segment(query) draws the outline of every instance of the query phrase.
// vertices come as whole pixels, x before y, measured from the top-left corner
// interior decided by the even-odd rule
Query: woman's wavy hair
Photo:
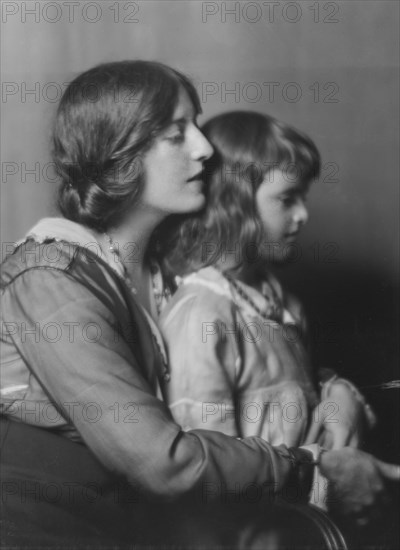
[[[224,248],[231,252],[237,246],[241,251],[249,243],[259,245],[265,237],[257,210],[255,198],[257,189],[264,180],[268,171],[277,168],[296,174],[296,179],[306,187],[320,174],[320,155],[313,141],[307,136],[288,125],[269,116],[253,112],[237,111],[222,114],[211,119],[202,127],[202,131],[214,148],[214,154],[205,164],[205,191],[207,199],[205,208],[197,214],[167,222],[161,247],[165,252],[162,261],[164,272],[170,282],[174,274],[183,275],[206,266],[218,264]],[[241,266],[239,261],[235,267]]]
[[[121,217],[140,197],[145,180],[141,159],[143,155],[151,146],[155,138],[171,121],[182,88],[187,92],[197,112],[201,111],[200,101],[193,85],[185,75],[161,63],[145,61],[122,61],[99,65],[81,74],[70,83],[62,98],[57,111],[52,138],[52,156],[61,182],[58,198],[59,209],[66,218],[99,231],[105,231],[119,221]]]

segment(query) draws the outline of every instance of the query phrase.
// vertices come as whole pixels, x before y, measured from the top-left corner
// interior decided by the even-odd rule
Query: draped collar
[[[95,234],[88,228],[75,222],[59,217],[50,217],[42,219],[38,222],[29,230],[24,238],[17,243],[17,247],[25,241],[31,238],[37,242],[42,243],[47,240],[64,241],[90,250],[107,263],[122,277],[124,277],[124,270],[122,264],[115,262],[111,265],[103,251],[102,247]]]

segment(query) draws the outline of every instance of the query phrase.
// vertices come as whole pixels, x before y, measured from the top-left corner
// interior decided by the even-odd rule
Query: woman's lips
[[[201,171],[197,173],[193,176],[187,180],[188,182],[195,181],[203,181],[203,170],[201,170]]]

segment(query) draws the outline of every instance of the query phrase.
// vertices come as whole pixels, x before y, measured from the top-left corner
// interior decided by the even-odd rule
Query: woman
[[[275,445],[284,444],[291,446],[316,441],[318,436],[325,448],[339,448],[345,445],[359,446],[364,424],[374,424],[374,415],[354,386],[326,371],[320,373],[322,402],[311,418],[311,410],[317,406],[319,398],[305,345],[306,321],[302,307],[294,297],[285,291],[271,272],[274,266],[283,264],[295,249],[295,242],[308,217],[305,201],[310,185],[320,170],[320,154],[311,139],[284,123],[259,113],[236,111],[216,116],[206,123],[202,130],[215,148],[215,154],[206,167],[207,206],[196,216],[192,215],[176,229],[176,242],[168,256],[169,270],[182,276],[181,286],[163,313],[161,323],[168,346],[173,378],[168,386],[168,399],[175,418],[186,429],[215,429],[229,435],[242,437],[257,435]]]
[[[235,526],[213,513],[221,495],[253,483],[265,496],[273,496],[293,484],[307,493],[312,477],[311,455],[305,450],[273,447],[260,438],[237,439],[206,431],[183,432],[172,418],[161,397],[170,377],[161,339],[154,321],[162,298],[149,257],[149,242],[159,223],[170,214],[194,211],[205,205],[200,173],[212,149],[195,124],[200,102],[189,79],[173,69],[154,62],[128,61],[101,65],[78,76],[65,91],[56,116],[53,155],[61,180],[59,205],[64,218],[41,220],[2,265],[2,325],[3,329],[2,390],[2,476],[6,484],[3,499],[3,544],[18,546],[70,546],[174,543],[199,542],[237,544],[238,534],[249,519],[240,506]],[[366,455],[349,450],[341,454],[327,453],[321,456],[321,470],[340,487],[354,477],[352,500],[344,498],[343,505],[354,512],[354,500],[365,510],[364,501],[380,496],[370,482],[398,476],[396,468],[381,463]],[[196,532],[189,519],[203,515]],[[352,456],[353,464],[338,464],[338,459]],[[175,519],[168,531],[170,517]]]

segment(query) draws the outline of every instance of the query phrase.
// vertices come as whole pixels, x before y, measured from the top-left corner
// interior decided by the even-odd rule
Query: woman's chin
[[[197,211],[204,207],[206,203],[206,199],[204,194],[200,191],[198,193],[194,194],[191,198],[186,201],[181,203],[182,210],[180,211],[183,213],[187,212],[188,213]]]

